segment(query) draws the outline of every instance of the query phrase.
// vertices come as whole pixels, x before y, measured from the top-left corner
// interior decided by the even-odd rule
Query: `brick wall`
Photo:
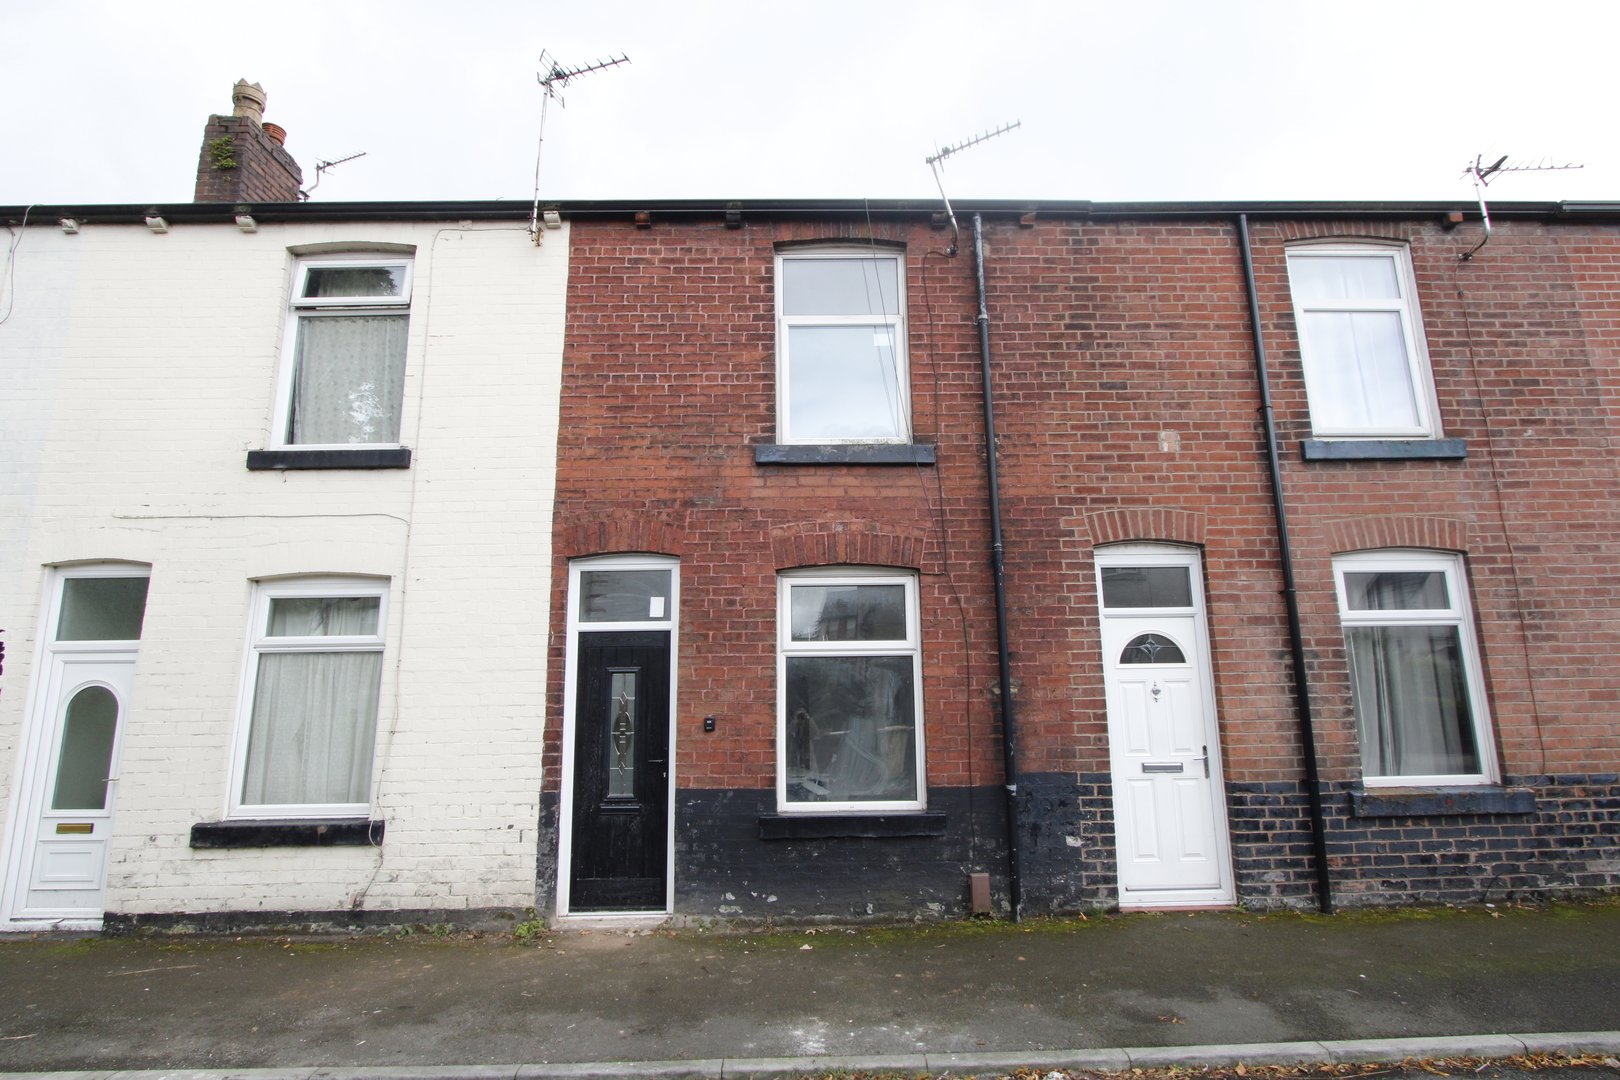
[[[161,237],[137,226],[88,225],[76,236],[32,228],[0,366],[0,453],[12,474],[0,523],[0,600],[9,649],[0,696],[0,776],[9,781],[24,734],[28,686],[39,677],[35,621],[50,565],[79,560],[127,560],[151,564],[151,586],[124,741],[106,899],[109,913],[525,909],[532,904],[540,836],[540,766],[554,446],[566,265],[566,231],[536,249],[523,228],[382,224],[268,225],[247,236],[229,224],[178,224]],[[390,602],[374,775],[374,814],[387,822],[382,847],[192,850],[189,827],[225,813],[253,579],[325,573],[372,574],[389,580]],[[267,446],[295,246],[412,245],[416,274],[406,366],[402,439],[415,454],[410,470],[248,472],[246,452]]]
[[[212,115],[207,122],[199,154],[194,202],[297,202],[302,183],[301,169],[283,145],[267,135],[259,123],[247,117]]]

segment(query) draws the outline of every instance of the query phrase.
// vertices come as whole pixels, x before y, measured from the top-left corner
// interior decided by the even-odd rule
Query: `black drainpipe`
[[[1003,545],[997,461],[997,446],[991,373],[991,355],[984,264],[982,217],[976,212],[973,219],[974,260],[978,308],[977,318],[984,389],[983,395],[989,508],[991,523],[992,561],[995,591],[999,673],[999,695],[1003,734],[1010,906],[1013,922],[1020,922],[1022,901],[1021,866],[1018,839],[1017,763],[1015,713],[1010,673]]]
[[[1280,460],[1248,226],[1246,213],[1237,217],[1255,350],[1257,373],[1279,547],[1283,589],[1290,640],[1296,708],[1300,728],[1311,823],[1319,905],[1322,912],[1330,915],[1334,911],[1326,848],[1326,830],[1300,617],[1292,561]]]

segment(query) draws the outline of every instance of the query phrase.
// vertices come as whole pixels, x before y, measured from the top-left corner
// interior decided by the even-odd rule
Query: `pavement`
[[[1045,1072],[1300,1062],[1356,1062],[1553,1052],[1590,1055],[1583,1076],[1620,1080],[1620,979],[1620,901],[1595,904],[1347,913],[1334,916],[1224,912],[864,928],[543,932],[520,943],[510,935],[400,934],[359,937],[204,936],[121,938],[48,936],[0,938],[0,1073],[219,1078],[395,1078],[782,1077],[826,1072],[991,1075],[1026,1067]]]

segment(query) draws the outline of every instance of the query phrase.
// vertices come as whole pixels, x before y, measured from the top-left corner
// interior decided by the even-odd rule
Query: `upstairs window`
[[[324,259],[302,260],[295,269],[288,329],[275,421],[275,445],[341,447],[361,445],[397,445],[399,441],[411,288],[411,262],[406,259]]]
[[[1334,562],[1337,591],[1348,656],[1353,706],[1359,730],[1364,782],[1369,785],[1419,785],[1484,783],[1494,778],[1494,762],[1473,630],[1463,585],[1461,562],[1456,556],[1427,552],[1375,552],[1341,557]]]
[[[1419,321],[1407,249],[1369,244],[1297,247],[1288,252],[1288,268],[1313,431],[1318,437],[1437,438],[1431,377]]]
[[[779,747],[778,797],[781,810],[832,811],[914,810],[924,808],[919,625],[915,576],[848,568],[783,575],[780,579],[778,673]]]
[[[901,443],[910,441],[903,260],[899,254],[845,250],[783,254],[777,258],[777,325],[779,442],[788,443]]]

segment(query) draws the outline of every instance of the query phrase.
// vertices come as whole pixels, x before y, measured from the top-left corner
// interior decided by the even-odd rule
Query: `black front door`
[[[570,883],[570,911],[664,910],[666,905],[669,702],[669,634],[665,632],[587,632],[579,634]]]

